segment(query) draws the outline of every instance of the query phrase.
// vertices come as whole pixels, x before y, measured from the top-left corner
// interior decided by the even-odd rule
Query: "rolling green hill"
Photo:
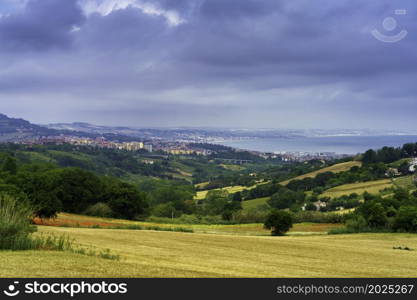
[[[269,197],[262,197],[264,198],[260,198],[249,200],[243,201],[242,204],[243,209],[246,210],[253,209],[260,206],[267,204],[267,201],[271,198]]]
[[[341,185],[327,190],[320,196],[333,198],[338,197],[345,195],[349,195],[353,193],[360,194],[367,192],[373,194],[378,194],[382,189],[389,188],[393,187],[393,182],[389,179],[384,179],[382,180],[371,181],[365,182],[357,183]]]
[[[350,161],[348,162],[340,163],[335,165],[311,172],[296,177],[291,179],[280,182],[281,185],[287,185],[291,180],[307,178],[308,177],[314,177],[318,174],[326,172],[332,172],[337,173],[341,172],[346,171],[355,166],[361,166],[361,162],[355,161]],[[226,190],[230,193],[240,192],[244,190],[250,190],[256,187],[258,185],[254,185],[249,187],[241,186],[230,186],[222,188],[222,190]],[[208,191],[207,189],[202,191],[198,191],[195,199],[204,199]],[[204,187],[205,183],[198,185]],[[261,182],[264,183],[269,183],[267,182]],[[252,201],[251,199],[247,201]],[[216,189],[219,190],[221,189]]]
[[[356,166],[361,167],[362,163],[358,161],[348,161],[350,162],[346,162],[333,165],[329,167],[323,168],[319,170],[302,175],[296,177],[279,183],[282,185],[286,185],[292,180],[299,180],[310,177],[313,178],[317,175],[321,173],[330,172],[337,173],[347,171],[353,167]]]

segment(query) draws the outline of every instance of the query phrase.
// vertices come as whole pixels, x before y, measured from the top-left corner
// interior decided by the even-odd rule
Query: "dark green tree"
[[[223,209],[222,216],[223,220],[231,221],[229,220],[231,220],[234,213],[240,210],[242,210],[242,206],[240,201],[230,201],[226,203]]]
[[[203,202],[203,213],[209,215],[219,215],[223,213],[225,207],[229,200],[228,199],[228,192],[223,190],[213,190],[208,192]]]
[[[55,179],[54,174],[48,172],[44,173],[40,173],[20,172],[17,177],[17,185],[20,190],[25,193],[29,201],[35,210],[35,215],[41,218],[54,218],[59,212],[63,211],[63,206],[58,194],[59,190],[55,183]]]
[[[385,208],[384,208],[382,204],[375,200],[371,201],[369,201],[364,203],[358,208],[358,212],[364,217],[368,224],[370,228],[379,228],[384,227],[386,226],[388,221]]]
[[[140,219],[146,216],[149,208],[146,194],[137,190],[135,187],[127,183],[122,182],[118,181],[114,181],[111,185],[106,185],[105,190],[102,196],[103,202],[107,202],[114,214],[116,218],[136,219]]]
[[[305,210],[310,211],[316,211],[317,209],[317,207],[312,203],[308,203],[305,208]]]
[[[233,194],[233,201],[237,201],[240,202],[242,201],[242,197],[241,192],[237,192]]]
[[[5,172],[7,172],[12,175],[16,175],[17,173],[17,166],[16,159],[13,157],[9,156],[8,155],[3,164],[2,169]]]
[[[290,212],[279,210],[273,210],[268,216],[264,224],[264,228],[271,230],[271,235],[275,236],[279,236],[283,235],[288,231],[290,230],[293,224],[293,216]]]
[[[285,209],[290,207],[294,204],[303,202],[305,198],[305,196],[304,192],[300,191],[293,191],[285,188],[281,188],[277,193],[273,194],[270,200],[268,200],[269,205],[274,208],[279,209]]]
[[[405,161],[406,162],[400,163],[402,164],[398,167],[398,171],[403,175],[407,175],[409,172],[409,163]]]
[[[363,156],[362,158],[362,162],[365,164],[377,163],[377,154],[374,150],[370,149],[371,150],[366,151]]]
[[[53,178],[53,184],[57,191],[58,198],[62,201],[63,208],[66,212],[81,213],[85,211],[90,206],[100,201],[101,196],[103,189],[102,183],[99,177],[94,174],[94,173],[77,168],[66,168],[64,169],[59,169],[48,172]]]
[[[399,231],[413,232],[417,232],[417,207],[413,206],[404,206],[399,209],[399,210],[397,215],[394,220],[393,229]]]

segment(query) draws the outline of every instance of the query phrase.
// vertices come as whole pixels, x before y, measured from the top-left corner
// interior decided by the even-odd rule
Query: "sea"
[[[284,152],[306,152],[310,153],[325,152],[332,152],[338,154],[355,154],[362,153],[370,149],[379,149],[385,146],[398,147],[406,143],[417,143],[417,135],[387,135],[385,136],[331,136],[309,137],[287,137],[269,138],[230,140],[216,142],[223,145],[241,149],[265,152],[271,152],[275,153]]]

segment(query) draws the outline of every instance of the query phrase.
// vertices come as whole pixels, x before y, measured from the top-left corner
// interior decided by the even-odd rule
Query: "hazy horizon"
[[[392,129],[384,128],[380,129],[376,128],[335,128],[306,128],[298,127],[300,128],[290,127],[254,127],[212,126],[206,126],[202,125],[198,126],[186,125],[182,126],[178,125],[169,126],[171,125],[159,126],[144,126],[126,125],[122,123],[118,124],[107,124],[95,123],[87,121],[70,121],[64,122],[56,121],[58,122],[47,123],[43,122],[39,123],[21,116],[9,115],[0,111],[0,114],[3,114],[10,118],[18,119],[22,119],[36,125],[43,126],[48,126],[62,124],[85,124],[97,126],[108,127],[125,127],[143,129],[177,129],[175,128],[184,129],[195,129],[232,130],[264,131],[281,131],[279,130],[288,131],[321,131],[319,130],[328,131],[360,131],[381,132],[385,131],[401,133],[402,132],[406,134],[411,133],[417,134],[417,129]]]

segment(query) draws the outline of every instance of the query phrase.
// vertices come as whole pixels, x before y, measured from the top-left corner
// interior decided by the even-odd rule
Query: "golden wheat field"
[[[321,196],[325,197],[329,197],[333,198],[351,194],[352,193],[363,194],[365,191],[372,194],[376,194],[385,188],[389,188],[393,187],[393,182],[389,179],[380,180],[364,182],[349,184],[342,185],[326,190]]]

